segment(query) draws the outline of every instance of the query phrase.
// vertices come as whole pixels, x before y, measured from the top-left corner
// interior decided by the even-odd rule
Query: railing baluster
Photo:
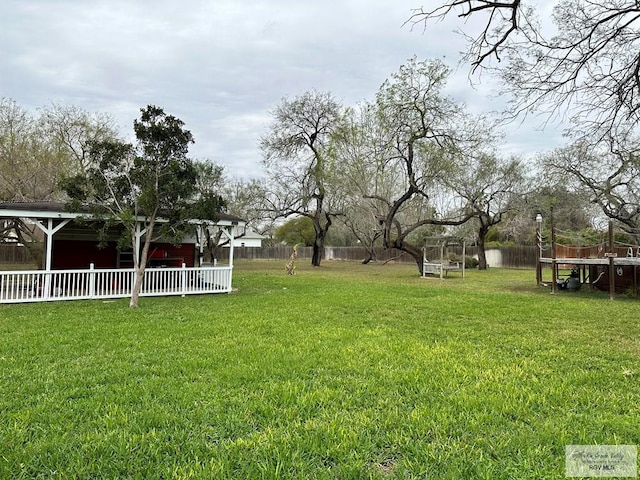
[[[87,270],[69,270],[0,272],[0,303],[36,302],[69,299],[113,298],[130,296],[134,283],[136,272],[132,269],[97,269],[91,267]],[[183,267],[176,267],[156,269],[152,268],[146,271],[141,296],[147,296],[200,294],[211,293],[219,293],[230,291],[231,267]]]

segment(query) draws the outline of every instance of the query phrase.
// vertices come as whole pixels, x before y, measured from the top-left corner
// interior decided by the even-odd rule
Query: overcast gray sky
[[[183,120],[197,141],[190,151],[193,158],[209,158],[225,166],[231,175],[245,178],[260,175],[258,139],[270,123],[270,110],[285,96],[293,96],[308,90],[328,91],[348,106],[373,98],[380,84],[415,54],[420,59],[441,57],[456,71],[450,81],[449,93],[476,112],[498,109],[500,100],[491,97],[492,82],[488,81],[473,89],[468,82],[468,66],[458,67],[459,52],[465,48],[464,40],[453,32],[454,23],[432,23],[427,30],[403,25],[415,8],[422,6],[421,0],[324,0],[320,2],[285,0],[3,0],[0,34],[0,96],[11,98],[24,108],[35,109],[51,102],[76,105],[90,111],[106,112],[114,117],[123,135],[132,135],[132,123],[141,108],[152,103]],[[536,128],[539,123],[534,120],[508,128],[504,151],[529,155],[558,145],[561,132],[552,126],[542,132]]]

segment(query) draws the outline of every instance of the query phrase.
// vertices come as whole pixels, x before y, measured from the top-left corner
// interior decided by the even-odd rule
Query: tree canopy
[[[578,142],[553,150],[542,157],[547,169],[553,174],[564,180],[566,188],[574,192],[583,192],[585,201],[598,206],[604,215],[618,224],[625,232],[640,242],[640,159],[638,146],[628,138],[622,141],[611,139],[609,144],[601,144],[596,148],[584,142]]]
[[[10,202],[63,200],[65,196],[60,184],[63,178],[84,170],[86,166],[88,144],[94,141],[118,138],[110,116],[103,114],[91,113],[75,107],[52,104],[31,113],[12,99],[0,98],[0,201]],[[34,261],[40,266],[43,259],[43,246],[40,240],[40,230],[32,223],[16,218],[0,222],[0,240],[16,239],[27,248]]]
[[[264,165],[269,179],[267,197],[270,204],[269,208],[276,216],[287,217],[294,215],[306,216],[312,220],[315,234],[311,264],[319,267],[323,256],[325,239],[335,217],[341,214],[340,196],[336,190],[336,184],[332,183],[334,168],[334,158],[330,153],[331,142],[341,119],[342,107],[329,93],[307,92],[290,99],[285,97],[273,112],[273,122],[261,140]]]
[[[187,225],[186,221],[196,215],[202,220],[215,220],[223,204],[222,199],[210,190],[198,190],[198,171],[192,160],[187,157],[189,145],[193,142],[193,138],[180,119],[165,113],[162,108],[151,105],[141,109],[141,117],[133,122],[137,144],[130,144],[115,140],[93,143],[89,153],[90,161],[87,170],[65,180],[65,187],[73,209],[80,201],[91,205],[95,216],[103,220],[105,225],[116,223],[124,226],[125,236],[133,250],[141,256],[133,255],[136,278],[130,305],[136,307],[143,280],[150,244],[157,235],[171,240],[179,238]],[[139,248],[144,237],[143,249]]]
[[[345,191],[359,194],[349,202],[351,211],[358,211],[361,219],[368,219],[369,225],[352,223],[353,228],[371,228],[373,233],[369,240],[380,239],[384,247],[398,249],[411,255],[422,270],[422,245],[417,243],[428,228],[463,224],[475,214],[443,179],[447,172],[451,172],[456,162],[482,149],[492,138],[491,130],[481,121],[468,115],[463,107],[444,95],[443,91],[450,71],[440,60],[422,61],[412,58],[387,80],[378,90],[375,103],[365,104],[358,110],[352,110],[349,119],[340,136],[340,157],[343,161],[342,176],[347,179]],[[369,214],[363,212],[363,205],[370,210]]]
[[[10,99],[0,98],[0,201],[28,201],[61,200],[64,193],[60,187],[60,180],[65,177],[83,171],[87,166],[89,145],[95,142],[117,138],[117,133],[109,116],[104,114],[91,113],[75,107],[56,104],[52,104],[35,112],[30,112]]]
[[[473,221],[475,225],[475,240],[478,247],[478,267],[482,270],[487,268],[487,263],[485,249],[485,242],[492,227],[501,223],[518,204],[517,199],[526,193],[524,164],[519,160],[514,158],[503,159],[493,152],[481,152],[476,155],[467,155],[454,162],[451,169],[445,172],[441,177],[442,182],[448,185],[450,189],[463,199],[466,207],[473,215]]]
[[[274,237],[276,241],[282,242],[288,245],[293,245],[312,246],[315,239],[315,233],[312,220],[308,217],[302,216],[292,218],[276,229]]]
[[[640,96],[640,13],[636,0],[568,0],[555,2],[551,16],[546,17],[543,11],[518,0],[447,0],[438,2],[433,8],[415,10],[408,22],[423,23],[454,15],[467,19],[476,18],[485,26],[478,32],[468,34],[469,48],[464,58],[476,69],[481,68],[495,71],[503,82],[504,90],[512,94],[511,115],[519,115],[537,111],[569,119],[573,125],[572,134],[596,142],[609,135],[626,135],[637,126],[639,120]]]

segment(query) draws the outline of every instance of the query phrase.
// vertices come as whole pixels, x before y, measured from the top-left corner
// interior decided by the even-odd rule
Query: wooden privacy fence
[[[521,268],[536,268],[536,246],[511,246],[487,249],[488,263],[490,267]],[[234,253],[235,259],[262,260],[288,260],[292,252],[292,246],[280,245],[279,246],[255,248],[245,247],[235,248]],[[355,261],[361,261],[368,257],[367,250],[363,247],[325,247],[324,260]],[[388,250],[376,248],[376,260],[380,262],[415,263],[414,259],[406,253],[394,249]],[[310,259],[313,251],[312,247],[298,247],[298,259]],[[448,252],[455,255],[462,256],[462,247],[448,247]],[[466,246],[467,257],[477,255],[477,247]]]
[[[254,248],[248,247],[237,247],[234,251],[234,257],[238,259],[260,260],[288,260],[293,250],[293,246],[283,245],[277,245],[279,246]],[[324,260],[360,261],[367,257],[367,252],[365,248],[361,247],[325,247]],[[396,250],[385,250],[381,248],[376,249],[377,261],[413,261],[408,255]],[[297,254],[298,259],[309,259],[312,257],[313,247],[298,247]]]
[[[0,264],[21,264],[28,263],[32,261],[28,251],[25,247],[17,244],[0,244]]]
[[[488,263],[490,267],[523,268],[536,268],[536,246],[511,246],[487,249]],[[288,260],[292,252],[292,247],[285,245],[255,248],[247,247],[235,247],[234,252],[235,258],[253,260]],[[363,247],[326,247],[324,260],[361,261],[368,257],[367,250]],[[0,245],[0,264],[24,264],[32,261],[26,248],[13,244]],[[387,250],[380,248],[375,248],[377,262],[414,263],[414,259],[407,254],[395,249]],[[298,259],[310,259],[312,255],[312,247],[298,247]],[[460,256],[462,252],[461,247],[450,246],[448,252]],[[468,256],[477,255],[477,248],[472,246],[466,246],[466,252]]]

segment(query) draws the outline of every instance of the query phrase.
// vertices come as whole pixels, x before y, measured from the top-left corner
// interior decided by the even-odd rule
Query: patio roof
[[[31,220],[44,232],[46,249],[45,256],[45,271],[51,271],[52,261],[52,248],[54,235],[71,223],[76,218],[93,216],[88,205],[80,208],[81,211],[71,212],[66,209],[65,202],[41,202],[8,202],[0,203],[0,218],[27,218]],[[221,227],[222,233],[230,240],[229,259],[229,264],[232,265],[234,240],[238,229],[246,226],[246,221],[236,216],[220,212],[218,222],[206,221],[198,219],[192,219],[188,221],[196,226],[198,239],[202,237],[204,224],[213,225]],[[138,217],[136,221],[136,227],[134,253],[140,254],[142,237],[146,234],[145,217]],[[166,219],[158,218],[156,222],[166,222]],[[201,252],[202,259],[202,240],[199,240]]]
[[[78,212],[71,212],[66,209],[65,203],[61,202],[38,201],[34,202],[8,202],[0,203],[0,218],[25,218],[48,219],[72,219],[91,215],[90,207],[88,205],[84,206]],[[220,212],[219,219],[215,224],[222,225],[243,225],[247,222],[239,217]],[[157,221],[163,222],[162,218]]]

